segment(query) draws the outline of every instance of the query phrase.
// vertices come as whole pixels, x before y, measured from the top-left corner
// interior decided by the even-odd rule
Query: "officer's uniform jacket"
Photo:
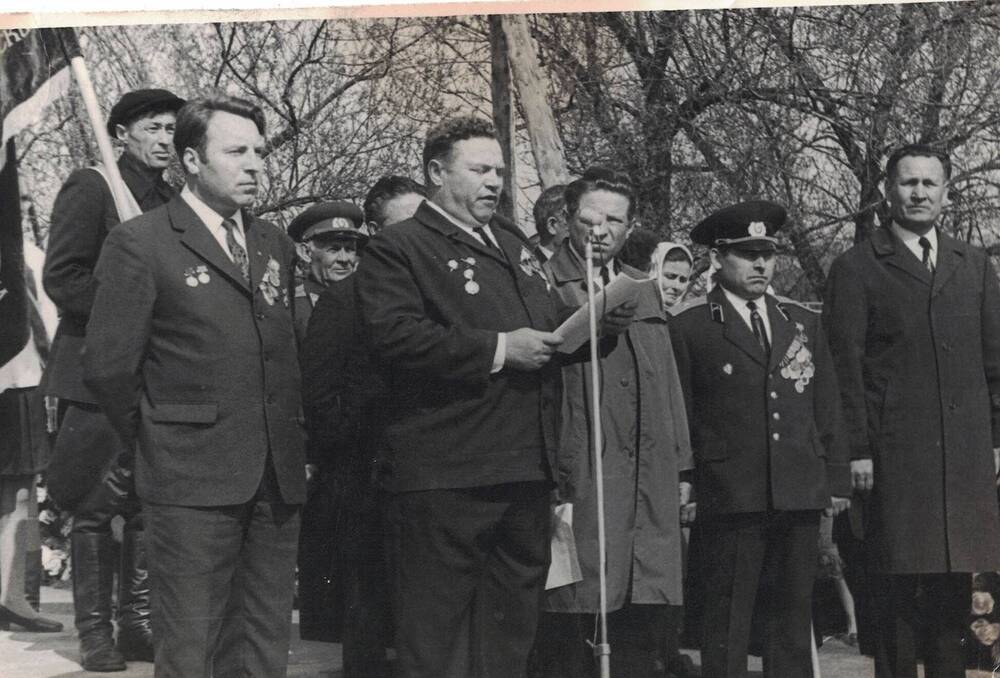
[[[828,280],[824,314],[843,398],[844,415],[852,459],[872,458],[874,465],[873,510],[866,534],[876,546],[877,564],[884,572],[903,573],[994,570],[1000,565],[1000,519],[998,515],[992,448],[1000,446],[1000,294],[995,271],[984,251],[939,232],[936,270],[934,276],[890,230],[881,228],[833,262]]]
[[[294,299],[294,315],[297,344],[301,348],[305,339],[312,313],[326,287],[323,283],[314,280],[311,269],[295,288]]]
[[[727,299],[721,287],[714,288],[704,300],[690,304],[669,323],[688,414],[695,465],[695,485],[699,516],[777,510],[787,511],[823,509],[829,505],[831,496],[849,496],[850,482],[847,449],[841,436],[839,398],[831,359],[818,315],[797,305],[766,296],[772,348],[769,361],[753,333]]]
[[[60,321],[53,343],[52,355],[46,369],[43,388],[47,394],[79,402],[94,404],[96,400],[83,383],[83,371],[81,359],[86,325],[97,287],[94,271],[105,239],[109,231],[121,222],[107,181],[93,167],[74,171],[59,190],[53,209],[43,272],[43,284],[46,292],[59,309]],[[142,211],[149,211],[166,203],[176,192],[161,179],[153,181],[128,154],[123,154],[117,163],[123,179]]]
[[[292,241],[279,229],[244,212],[243,218],[250,268],[249,285],[211,232],[181,197],[114,229],[107,239],[96,272],[100,282],[87,330],[84,377],[128,448],[137,441],[136,478],[138,495],[147,502],[195,506],[232,505],[249,501],[258,490],[268,456],[272,460],[283,500],[292,504],[304,501],[304,435],[301,423],[300,379],[292,317],[293,271],[296,255]]]
[[[537,371],[502,370],[491,375],[498,333],[528,327],[551,332],[556,326],[556,310],[548,292],[544,274],[522,241],[502,228],[492,229],[503,253],[478,241],[425,202],[412,218],[380,230],[367,244],[356,275],[361,313],[375,361],[391,396],[385,407],[384,450],[387,488],[394,491],[468,487],[547,479],[555,450],[559,368],[554,362]]]

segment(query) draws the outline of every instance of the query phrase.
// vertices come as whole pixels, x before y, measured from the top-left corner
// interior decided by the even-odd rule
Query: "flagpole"
[[[594,289],[593,243],[592,233],[586,241],[585,252],[589,313],[591,378],[592,385],[591,394],[594,460],[596,481],[599,561],[598,565],[599,583],[599,642],[594,647],[594,654],[600,660],[600,678],[610,678],[610,647],[607,636],[607,606],[606,551],[603,467],[603,438],[601,416],[601,406],[599,394],[602,390],[598,349],[597,316]]]
[[[95,136],[104,168],[110,180],[109,183],[119,216],[122,222],[139,215],[130,205],[135,200],[129,200],[128,190],[121,176],[117,163],[117,159],[105,126],[88,68],[82,56],[76,55],[70,59],[71,68],[79,87],[93,132]]]

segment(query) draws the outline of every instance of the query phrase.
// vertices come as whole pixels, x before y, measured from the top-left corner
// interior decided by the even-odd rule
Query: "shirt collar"
[[[923,256],[922,248],[919,243],[919,238],[924,237],[929,241],[931,256],[935,256],[938,249],[938,241],[936,228],[931,228],[927,233],[922,236],[904,228],[894,221],[891,224],[891,230],[903,243],[903,244],[922,260]]]
[[[733,293],[722,285],[719,285],[728,301],[741,315],[748,319],[750,315],[750,311],[747,305],[747,301],[754,301],[761,316],[766,320],[767,316],[767,306],[764,295],[752,300],[745,299]]]
[[[478,233],[482,230],[486,230],[490,237],[494,237],[489,225],[479,225],[474,227],[466,224],[449,213],[431,199],[428,199],[424,202],[447,219],[453,224],[461,230],[476,239],[482,241],[482,236]]]
[[[193,193],[186,184],[179,195],[211,231],[215,232],[223,228],[222,224],[225,218],[205,203]],[[240,232],[244,233],[244,228],[241,210],[237,210],[230,218],[235,221]]]

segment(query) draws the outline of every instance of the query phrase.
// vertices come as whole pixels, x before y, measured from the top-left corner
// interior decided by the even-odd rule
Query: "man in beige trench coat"
[[[639,298],[633,322],[602,361],[603,470],[605,487],[609,628],[612,675],[642,678],[653,675],[655,649],[666,637],[666,605],[680,605],[682,585],[680,510],[690,494],[690,483],[680,483],[679,476],[692,467],[686,415],[664,313],[654,283],[650,282]],[[557,478],[563,501],[573,502],[573,527],[583,580],[548,591],[543,606],[544,614],[536,644],[544,677],[584,677],[594,672],[593,652],[586,640],[593,638],[594,613],[599,610],[597,511],[589,395],[592,391],[589,362],[563,367],[564,392]],[[619,275],[645,278],[645,273],[620,265],[615,258],[631,230],[634,199],[627,177],[607,169],[593,167],[565,190],[570,235],[545,266],[561,303],[574,308],[586,303],[585,241],[593,232],[595,276],[600,287]]]

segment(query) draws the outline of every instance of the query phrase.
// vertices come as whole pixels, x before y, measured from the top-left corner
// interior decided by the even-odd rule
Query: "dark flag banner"
[[[71,57],[81,54],[73,29],[0,29],[0,143],[2,150],[0,157],[0,366],[16,356],[26,344],[29,336],[29,315],[24,272],[22,227],[14,136],[37,119],[45,105],[66,92],[73,82],[69,67]]]

